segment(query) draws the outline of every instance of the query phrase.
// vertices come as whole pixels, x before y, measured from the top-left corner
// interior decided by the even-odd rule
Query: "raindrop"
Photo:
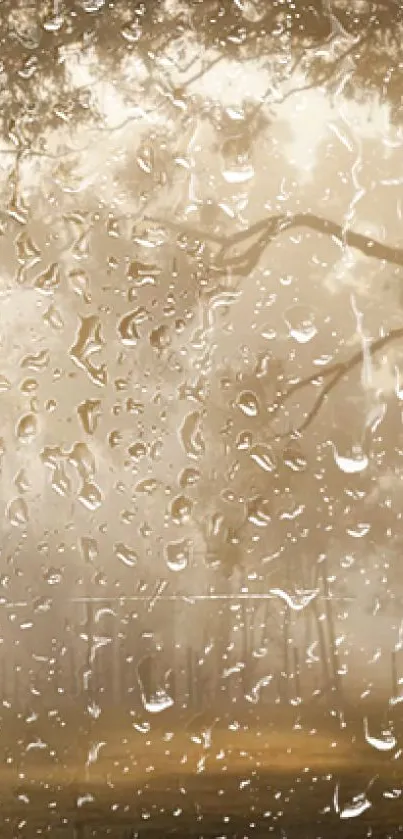
[[[354,447],[353,450],[352,457],[343,456],[338,453],[335,446],[333,444],[333,448],[335,463],[342,472],[352,474],[358,473],[363,471],[367,468],[369,461],[367,455],[364,454],[360,447]]]
[[[85,303],[91,303],[90,282],[88,274],[81,269],[74,269],[68,273],[68,279],[73,292],[82,297]]]
[[[47,568],[43,576],[46,583],[53,586],[61,583],[63,578],[62,574],[60,570],[52,567],[48,569]]]
[[[142,696],[144,708],[150,713],[160,713],[165,710],[166,710],[174,705],[174,700],[164,689],[158,689],[155,694],[147,698],[144,693]]]
[[[0,393],[6,392],[7,391],[11,388],[11,384],[7,377],[0,375]]]
[[[132,282],[137,286],[151,285],[155,285],[155,276],[159,274],[160,272],[157,266],[140,262],[136,260],[131,262],[127,272],[127,279]]]
[[[263,471],[270,472],[274,471],[276,467],[276,460],[271,449],[266,445],[260,444],[255,446],[251,450],[250,455],[252,459]]]
[[[252,444],[252,435],[246,431],[241,431],[236,440],[236,446],[238,450],[247,450],[251,448]]]
[[[16,429],[16,435],[18,439],[25,443],[29,443],[33,440],[37,433],[37,420],[34,414],[28,414],[19,419]]]
[[[362,538],[367,535],[371,528],[370,523],[361,522],[355,527],[347,528],[347,533],[351,536],[355,538]]]
[[[186,539],[181,539],[183,540],[168,542],[164,550],[167,566],[171,571],[178,572],[185,570],[188,566],[190,561],[191,543]]]
[[[34,279],[34,287],[39,291],[45,294],[51,294],[59,287],[61,278],[59,266],[55,263],[53,263],[43,272]]]
[[[248,514],[247,516],[249,521],[259,527],[265,527],[271,522],[271,505],[268,499],[266,499],[261,496],[257,496],[248,502]]]
[[[170,346],[171,342],[170,332],[167,325],[163,324],[155,329],[150,333],[150,343],[152,347],[159,351],[161,351]]]
[[[8,504],[6,514],[11,524],[15,527],[25,527],[29,518],[27,505],[24,499],[19,497],[17,497]]]
[[[138,558],[137,554],[134,550],[123,543],[119,542],[114,545],[114,552],[116,557],[125,565],[129,567],[133,567],[137,564]]]
[[[100,488],[94,482],[86,481],[82,485],[78,497],[81,504],[93,512],[101,506],[103,499]]]
[[[258,401],[255,393],[251,391],[244,391],[239,394],[237,401],[238,406],[242,413],[248,416],[252,417],[257,416],[258,412]]]
[[[300,344],[304,344],[309,342],[316,336],[318,331],[314,321],[315,321],[314,315],[307,307],[301,306],[295,306],[295,307],[287,311],[283,318],[289,329],[289,335]]]
[[[101,404],[100,400],[95,400],[87,399],[86,401],[80,404],[77,408],[77,413],[84,429],[87,434],[93,434],[95,431],[99,420],[101,416]]]
[[[182,524],[188,520],[191,514],[192,510],[192,501],[184,495],[179,495],[172,501],[171,508],[171,516],[174,522],[178,524]]]
[[[272,674],[259,679],[255,685],[254,685],[249,694],[245,696],[246,700],[254,704],[257,704],[260,698],[261,689],[265,687],[270,684],[273,678]]]
[[[374,737],[369,734],[368,720],[366,716],[364,719],[364,733],[366,741],[371,746],[379,751],[389,751],[394,749],[397,744],[396,738],[391,731],[383,731],[383,737],[381,738]]]
[[[205,450],[205,444],[201,429],[201,416],[199,412],[190,412],[185,418],[179,432],[180,439],[183,446],[184,450],[189,457],[197,458],[204,454]]]
[[[80,539],[80,547],[83,558],[85,562],[92,563],[97,559],[98,555],[98,543],[94,538],[85,536]]]
[[[21,362],[21,368],[28,368],[36,372],[40,371],[44,369],[48,366],[50,360],[50,356],[49,351],[45,349],[41,351],[34,355],[29,355],[23,358]]]
[[[136,311],[131,311],[121,319],[118,325],[118,333],[122,343],[128,346],[135,346],[140,336],[137,330],[136,321]]]
[[[147,447],[145,443],[141,441],[137,441],[139,442],[134,443],[129,447],[128,452],[129,455],[133,460],[137,461],[141,459],[146,456],[147,452]]]
[[[254,177],[255,172],[253,166],[249,164],[250,165],[245,165],[238,168],[224,169],[222,173],[225,181],[230,184],[239,184],[244,183],[250,180]]]
[[[313,600],[318,596],[319,592],[317,589],[309,591],[298,591],[293,595],[280,588],[274,588],[269,591],[272,595],[280,597],[293,611],[301,611]]]
[[[83,318],[80,318],[80,324],[77,335],[75,344],[70,348],[70,356],[76,364],[87,372],[90,378],[95,384],[103,386],[107,381],[107,374],[106,365],[102,364],[97,367],[91,363],[90,358],[94,353],[98,353],[102,349],[104,342],[101,336],[101,323],[99,317],[94,315]]]
[[[307,460],[301,449],[297,444],[293,444],[292,446],[288,446],[284,449],[283,454],[283,461],[285,465],[289,467],[292,471],[297,472],[303,472],[307,467]]]
[[[200,472],[196,469],[189,467],[184,469],[181,473],[179,477],[179,483],[180,487],[184,489],[189,486],[193,486],[199,481],[201,477]]]

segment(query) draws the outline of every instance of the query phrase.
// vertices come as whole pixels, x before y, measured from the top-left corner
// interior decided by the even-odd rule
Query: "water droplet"
[[[28,522],[29,517],[27,504],[23,498],[16,497],[8,504],[6,512],[8,518],[11,524],[15,527],[24,527]]]
[[[366,522],[362,522],[353,527],[347,528],[347,533],[351,536],[355,538],[362,538],[368,534],[371,528],[371,524]]]
[[[250,180],[254,177],[255,172],[253,166],[249,164],[240,167],[228,169],[223,170],[223,177],[226,182],[232,184],[239,184],[244,183]]]
[[[101,416],[101,404],[100,400],[95,400],[87,399],[86,401],[80,404],[77,408],[77,413],[84,429],[87,434],[92,434],[95,432],[99,419]]]
[[[114,545],[114,552],[116,557],[125,565],[129,567],[133,567],[137,564],[138,558],[137,554],[134,550],[121,542]]]
[[[189,457],[198,458],[204,454],[205,450],[205,445],[201,427],[201,416],[199,412],[192,412],[185,417],[179,432],[180,439],[183,446],[184,450]]]
[[[131,311],[121,319],[118,325],[118,333],[122,343],[128,346],[135,346],[140,336],[137,330],[136,311]]]
[[[306,306],[296,306],[287,311],[284,317],[285,322],[289,328],[290,336],[300,344],[305,344],[312,340],[316,335],[318,331],[315,322],[315,316]]]
[[[137,441],[139,442],[134,443],[129,447],[128,452],[129,456],[134,460],[137,461],[141,459],[146,456],[147,452],[147,448],[146,444],[142,441]]]
[[[303,472],[307,467],[307,460],[300,447],[296,442],[295,444],[286,447],[283,452],[283,460],[284,464],[288,466],[292,471],[297,472]]]
[[[168,695],[166,691],[162,689],[158,689],[155,694],[147,698],[144,694],[143,697],[143,704],[145,709],[150,713],[160,713],[165,710],[166,710],[174,705],[174,701],[172,697]]]
[[[75,269],[69,272],[68,277],[69,283],[73,291],[87,303],[91,303],[90,284],[90,280],[88,275],[83,269]]]
[[[18,439],[25,443],[29,443],[33,440],[37,433],[37,419],[34,414],[28,414],[19,419],[16,429],[16,435]]]
[[[163,324],[155,329],[150,333],[150,342],[152,347],[159,351],[161,351],[170,346],[171,342],[170,332],[167,325]]]
[[[267,472],[271,472],[275,470],[276,466],[276,460],[272,451],[269,446],[262,444],[254,446],[251,450],[250,455],[253,461],[262,469]]]
[[[80,548],[85,562],[92,563],[97,559],[98,555],[98,543],[94,538],[85,536],[80,539]]]
[[[6,392],[7,391],[11,388],[11,384],[7,377],[0,375],[0,393]]]
[[[271,505],[268,499],[266,499],[261,496],[257,496],[248,502],[248,520],[252,523],[259,527],[265,527],[271,522]]]
[[[188,486],[194,486],[200,479],[200,472],[196,469],[189,467],[183,470],[179,477],[179,483],[180,487],[184,489]]]
[[[92,511],[94,511],[101,506],[103,499],[100,488],[94,482],[86,481],[82,485],[78,497],[83,506]]]
[[[29,355],[23,358],[21,362],[21,368],[28,368],[36,372],[45,369],[48,365],[50,360],[50,356],[49,351],[45,349],[41,351],[34,355]]]
[[[161,273],[157,266],[140,262],[135,260],[136,261],[132,261],[127,272],[127,279],[132,282],[138,287],[146,285],[155,285],[155,276]]]
[[[85,370],[93,382],[98,385],[104,386],[107,382],[107,370],[105,364],[101,364],[97,367],[90,361],[93,354],[97,353],[104,347],[104,342],[101,336],[101,323],[98,316],[91,315],[85,318],[80,318],[80,324],[75,344],[70,349],[70,355],[72,359],[80,368]]]
[[[364,719],[364,733],[366,741],[374,748],[379,751],[389,751],[394,749],[397,744],[397,740],[390,730],[384,731],[382,733],[382,738],[374,737],[369,734],[368,720],[366,716]]]
[[[61,279],[59,267],[57,263],[53,263],[48,268],[35,278],[34,283],[34,287],[39,291],[45,294],[51,294],[59,287]]]
[[[52,586],[60,584],[62,582],[63,578],[62,572],[58,569],[51,567],[45,571],[44,575],[44,579],[47,584]]]
[[[65,497],[70,494],[71,490],[71,482],[62,464],[58,463],[53,469],[51,485],[53,490],[62,497]]]
[[[188,566],[190,561],[191,547],[191,543],[186,539],[181,539],[183,540],[168,542],[164,550],[167,566],[171,571],[178,572],[185,570]]]
[[[188,520],[191,514],[192,510],[192,501],[184,495],[179,495],[172,501],[171,508],[171,516],[174,522],[178,524],[182,524]]]
[[[251,391],[244,391],[239,394],[237,401],[238,406],[242,413],[248,416],[252,417],[257,416],[258,412],[258,401],[255,393]]]
[[[353,447],[352,457],[340,455],[337,451],[335,446],[333,444],[333,449],[335,462],[339,469],[344,473],[353,474],[361,472],[367,468],[369,461],[367,456],[360,447]]]
[[[252,445],[252,437],[251,433],[246,431],[242,431],[238,436],[236,442],[236,446],[238,450],[244,451],[250,449]]]

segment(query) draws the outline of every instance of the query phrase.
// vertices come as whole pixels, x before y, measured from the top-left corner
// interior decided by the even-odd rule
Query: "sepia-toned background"
[[[403,593],[401,513],[403,363],[402,280],[402,8],[392,0],[157,2],[82,0],[20,2],[0,2],[1,204],[0,220],[1,582],[2,818],[4,835],[240,837],[265,836],[398,836],[400,827],[403,655]]]

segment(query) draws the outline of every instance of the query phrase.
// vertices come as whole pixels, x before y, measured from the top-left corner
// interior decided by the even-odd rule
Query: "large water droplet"
[[[192,501],[184,495],[180,495],[173,499],[171,506],[171,516],[174,522],[178,524],[182,524],[188,520],[191,514],[192,510]]]
[[[165,552],[166,562],[168,567],[171,571],[178,572],[185,570],[188,566],[190,561],[191,548],[191,544],[188,539],[181,539],[183,540],[169,542],[165,547],[164,554]]]
[[[81,504],[91,511],[94,511],[100,507],[103,501],[103,497],[100,489],[95,482],[85,481],[82,485],[78,497]]]
[[[17,425],[16,431],[16,435],[18,439],[25,443],[29,443],[33,440],[37,433],[37,419],[34,414],[28,414],[22,417],[21,417]]]
[[[23,498],[16,497],[8,504],[6,514],[11,524],[15,527],[23,527],[27,524],[29,517],[27,504]]]
[[[271,522],[271,505],[268,499],[266,499],[261,496],[256,496],[248,502],[248,520],[252,523],[259,527],[265,527]]]
[[[276,459],[272,451],[269,446],[262,444],[258,444],[251,449],[250,455],[253,461],[263,470],[267,472],[271,472],[275,470],[276,466]]]
[[[205,445],[201,427],[201,416],[199,412],[192,412],[185,417],[179,433],[181,442],[186,453],[190,457],[197,458],[204,454],[205,450]]]
[[[94,400],[88,399],[77,407],[77,413],[80,419],[86,433],[91,434],[95,432],[101,413],[101,404],[100,400]]]
[[[253,391],[244,391],[239,394],[237,401],[238,406],[242,413],[248,416],[252,417],[257,416],[258,412],[258,401],[256,395]]]
[[[368,456],[364,453],[360,447],[354,447],[353,449],[352,456],[343,456],[338,453],[335,446],[333,446],[334,458],[336,464],[341,471],[345,473],[352,474],[358,473],[363,471],[367,468],[369,461]]]
[[[59,287],[61,278],[59,266],[55,263],[52,263],[46,270],[36,277],[34,283],[34,287],[39,291],[45,294],[51,294]]]

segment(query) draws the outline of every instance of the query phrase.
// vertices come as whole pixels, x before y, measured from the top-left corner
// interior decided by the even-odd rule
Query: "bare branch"
[[[300,424],[296,428],[274,435],[269,439],[277,441],[288,437],[301,435],[313,421],[316,417],[330,392],[336,387],[339,382],[364,360],[364,352],[361,348],[349,359],[343,362],[337,362],[320,373],[316,372],[292,384],[284,393],[276,404],[272,413],[272,417],[276,416],[292,395],[311,384],[320,386],[326,379],[326,383],[322,388],[312,407]],[[372,357],[390,343],[403,338],[403,326],[392,330],[369,344],[366,351]]]
[[[178,222],[152,217],[146,219],[195,238],[200,241],[206,240],[221,245],[216,258],[215,267],[223,269],[230,269],[242,276],[246,276],[257,264],[262,253],[276,237],[285,231],[301,227],[307,228],[330,237],[338,245],[352,247],[368,257],[403,267],[403,248],[385,244],[371,237],[346,229],[340,224],[312,213],[303,213],[274,215],[259,221],[242,231],[238,231],[227,237]],[[229,250],[252,239],[256,239],[245,250],[232,256],[228,254]]]

